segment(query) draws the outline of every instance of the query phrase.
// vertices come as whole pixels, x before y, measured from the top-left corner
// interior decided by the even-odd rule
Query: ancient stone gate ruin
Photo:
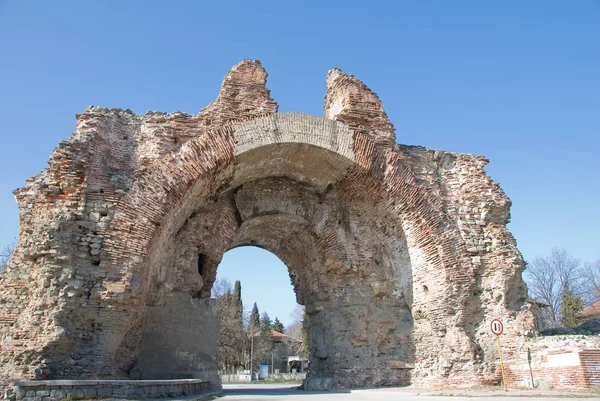
[[[298,302],[306,306],[309,324],[310,371],[305,385],[310,389],[416,383],[423,385],[498,383],[499,375],[494,337],[489,333],[488,322],[495,316],[505,320],[507,354],[533,326],[533,317],[525,305],[526,289],[521,277],[524,263],[507,228],[510,201],[485,172],[486,158],[397,144],[394,130],[377,95],[356,78],[337,69],[328,72],[324,118],[294,113],[281,113],[265,86],[267,74],[258,61],[243,61],[226,74],[219,97],[197,115],[150,112],[140,116],[126,110],[91,107],[77,117],[77,127],[69,140],[60,143],[45,169],[15,193],[21,212],[20,238],[6,273],[0,277],[0,375],[4,384],[16,379],[154,378],[206,378],[216,383],[217,331],[214,306],[208,298],[223,252],[241,245],[257,245],[274,253],[287,264]]]

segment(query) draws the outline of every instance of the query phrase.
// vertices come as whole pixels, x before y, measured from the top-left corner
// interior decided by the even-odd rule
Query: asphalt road
[[[256,401],[260,400],[273,401],[324,401],[328,400],[337,401],[347,400],[352,401],[393,401],[476,401],[480,400],[495,401],[521,400],[554,401],[564,401],[566,397],[587,397],[599,399],[599,394],[549,393],[537,393],[525,394],[521,391],[511,391],[507,393],[495,391],[484,394],[465,394],[448,390],[444,392],[445,396],[439,395],[429,395],[417,389],[405,388],[389,388],[360,390],[324,392],[312,392],[300,390],[290,385],[274,384],[224,384],[222,401]]]

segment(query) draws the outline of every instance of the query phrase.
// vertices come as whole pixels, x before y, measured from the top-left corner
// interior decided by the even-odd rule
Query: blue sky
[[[400,143],[488,156],[491,162],[487,170],[513,200],[511,229],[526,260],[546,253],[554,246],[564,247],[581,260],[600,260],[597,229],[600,225],[599,203],[600,137],[600,0],[460,1],[433,0],[395,1],[200,2],[106,1],[0,1],[0,169],[0,247],[10,242],[18,233],[18,211],[11,192],[46,166],[49,155],[60,140],[67,139],[75,126],[75,115],[91,104],[131,109],[139,114],[149,110],[197,112],[216,97],[223,77],[230,67],[245,58],[260,59],[269,73],[268,85],[281,110],[322,115],[326,72],[336,66],[360,78],[381,96]],[[258,300],[260,308],[285,321],[289,302]],[[252,253],[255,269],[286,270],[272,259],[263,260]],[[263,283],[243,283],[244,290],[284,285],[265,273]],[[229,257],[225,261],[244,268],[250,256]]]

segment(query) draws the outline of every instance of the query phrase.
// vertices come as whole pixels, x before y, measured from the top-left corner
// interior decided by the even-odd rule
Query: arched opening
[[[217,278],[213,286],[212,297],[217,299],[220,312],[220,332],[219,373],[222,381],[239,381],[241,376],[245,380],[247,371],[251,370],[255,376],[281,377],[285,374],[286,379],[302,379],[307,368],[307,354],[303,342],[302,326],[303,308],[297,303],[287,266],[274,254],[262,248],[254,246],[241,246],[226,252],[217,270]],[[288,376],[292,371],[297,374],[292,377]]]
[[[137,179],[127,198],[118,205],[100,267],[108,270],[102,286],[113,310],[97,340],[108,351],[102,368],[110,374],[112,369],[133,378],[203,378],[217,384],[216,370],[219,344],[218,306],[210,297],[218,266],[227,250],[246,245],[262,247],[277,255],[288,267],[297,301],[306,307],[307,335],[310,365],[305,387],[311,389],[409,384],[414,359],[413,284],[414,259],[425,267],[428,255],[419,254],[414,235],[416,224],[428,224],[427,219],[405,221],[397,210],[413,198],[394,199],[381,179],[391,170],[381,170],[383,156],[367,138],[351,133],[346,125],[306,115],[278,114],[213,131],[183,144],[177,153],[157,162],[158,167]],[[127,324],[109,325],[118,313]],[[404,233],[413,230],[410,250]]]
[[[312,389],[408,383],[414,356],[412,337],[412,269],[408,249],[399,220],[389,218],[385,200],[370,187],[368,179],[344,181],[343,177],[329,182],[305,180],[292,174],[282,176],[273,171],[271,159],[264,178],[258,172],[251,181],[240,180],[234,188],[228,188],[207,203],[197,207],[190,213],[175,235],[162,245],[162,253],[157,259],[156,275],[150,284],[149,305],[158,304],[180,292],[208,301],[217,276],[217,268],[227,250],[249,245],[263,248],[278,256],[288,269],[297,302],[306,307],[307,347],[309,351],[309,368],[306,386]],[[310,150],[321,158],[329,154],[318,149]],[[317,166],[319,158],[312,163]]]

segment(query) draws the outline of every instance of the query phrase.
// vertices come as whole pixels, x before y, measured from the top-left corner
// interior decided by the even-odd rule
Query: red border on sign
[[[497,336],[502,334],[503,332],[503,324],[497,317],[490,322],[490,330],[491,330],[493,334],[497,335]],[[497,321],[500,325],[500,332],[498,333],[495,332],[493,326],[494,322],[496,322]]]

